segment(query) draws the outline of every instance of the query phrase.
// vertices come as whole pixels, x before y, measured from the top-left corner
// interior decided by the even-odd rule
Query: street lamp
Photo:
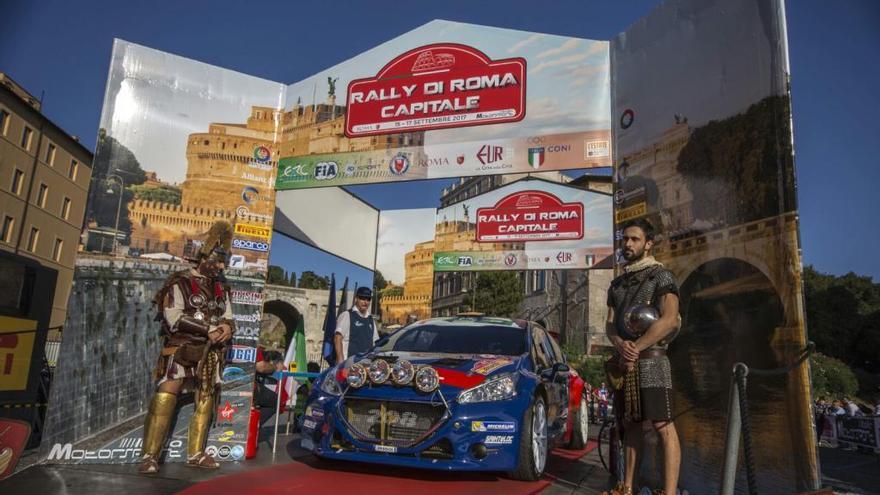
[[[124,181],[119,175],[111,174],[105,178],[108,182],[112,179],[116,179],[119,183],[119,196],[118,200],[114,232],[112,253],[116,256],[118,245],[118,231],[122,197],[123,197],[124,187]],[[114,193],[112,187],[108,187],[107,193],[110,194]]]

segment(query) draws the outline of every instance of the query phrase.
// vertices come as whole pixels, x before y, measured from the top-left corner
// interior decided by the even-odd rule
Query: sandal
[[[188,458],[185,464],[186,468],[187,467],[210,469],[217,469],[220,467],[213,457],[203,452],[202,452]]]
[[[601,495],[633,495],[633,490],[631,487],[627,487],[623,482],[619,482],[612,490],[608,491],[603,491]]]
[[[138,474],[157,474],[159,470],[158,462],[152,455],[147,454],[143,458],[141,463],[138,469]]]

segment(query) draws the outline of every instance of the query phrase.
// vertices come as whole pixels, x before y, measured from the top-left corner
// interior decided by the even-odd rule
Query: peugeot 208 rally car
[[[549,450],[560,443],[581,449],[586,442],[587,429],[586,398],[582,381],[570,367],[556,342],[535,322],[485,317],[448,317],[419,321],[380,341],[370,352],[354,356],[323,372],[308,399],[302,421],[302,446],[320,457],[434,469],[478,471],[506,471],[515,479],[535,480],[543,474]]]

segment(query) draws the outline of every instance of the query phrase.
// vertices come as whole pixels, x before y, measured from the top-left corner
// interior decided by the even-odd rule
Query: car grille
[[[353,435],[362,441],[404,447],[409,447],[423,440],[445,420],[445,405],[420,402],[380,401],[374,400],[347,398],[342,405],[346,420]]]

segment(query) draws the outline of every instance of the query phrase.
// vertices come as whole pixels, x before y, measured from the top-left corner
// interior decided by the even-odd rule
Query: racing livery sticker
[[[501,432],[512,433],[516,432],[516,422],[479,421],[471,421],[471,432]]]
[[[512,360],[505,358],[495,358],[491,359],[483,359],[476,362],[471,370],[473,373],[477,373],[483,375],[488,375],[497,370],[512,363]]]

